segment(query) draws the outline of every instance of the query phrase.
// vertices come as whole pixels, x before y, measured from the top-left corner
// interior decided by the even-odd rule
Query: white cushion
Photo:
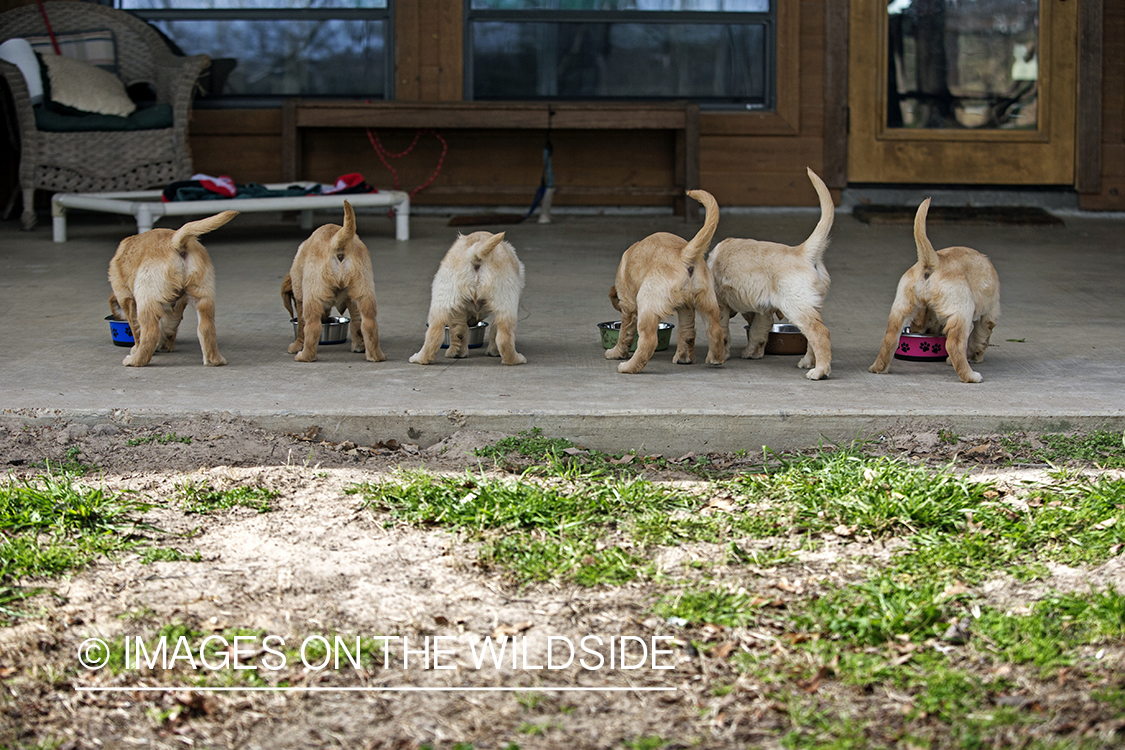
[[[17,66],[25,79],[33,105],[41,103],[43,98],[43,89],[39,63],[30,43],[26,39],[18,38],[13,38],[0,43],[0,59]]]
[[[108,115],[127,116],[135,111],[136,105],[128,96],[124,83],[113,74],[85,62],[51,54],[40,55],[48,77],[50,101],[82,111]]]

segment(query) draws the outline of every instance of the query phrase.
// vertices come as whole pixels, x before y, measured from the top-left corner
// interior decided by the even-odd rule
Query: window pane
[[[1037,125],[1039,19],[1038,0],[893,0],[888,7],[888,127],[935,128],[1034,129]]]
[[[471,10],[553,10],[576,11],[703,11],[736,12],[768,12],[770,8],[770,0],[472,0]]]
[[[358,95],[385,98],[385,63],[386,23],[382,21],[322,20],[310,21],[259,21],[164,20],[151,22],[167,35],[187,54],[206,54],[212,57],[215,68],[223,57],[236,62],[219,93],[231,95]]]
[[[471,23],[472,81],[474,99],[558,97],[563,98],[687,98],[697,100],[765,103],[766,26],[758,24],[594,23],[532,23],[480,21]]]

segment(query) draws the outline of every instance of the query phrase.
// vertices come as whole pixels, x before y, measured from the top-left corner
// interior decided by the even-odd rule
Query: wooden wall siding
[[[1102,129],[1101,169],[1100,192],[1079,195],[1081,208],[1089,210],[1125,210],[1125,4],[1119,0],[1105,0],[1103,7]]]
[[[463,84],[462,67],[463,36],[462,32],[463,14],[461,3],[454,0],[412,0],[395,4],[396,69],[395,86],[395,99],[402,101],[458,101],[462,99]]]
[[[195,109],[188,128],[193,157],[193,167],[196,172],[214,175],[230,175],[241,183],[255,182],[260,183],[277,182],[281,180],[281,109],[227,110],[205,110]]]
[[[825,2],[838,2],[842,0],[806,0],[785,4],[784,0],[780,8],[788,8],[796,27],[798,50],[796,69],[790,80],[779,80],[779,87],[795,88],[799,107],[793,130],[788,133],[764,134],[732,133],[725,120],[737,116],[702,113],[701,118],[701,186],[714,194],[720,205],[741,206],[816,206],[817,198],[805,172],[806,166],[822,173],[824,164]]]

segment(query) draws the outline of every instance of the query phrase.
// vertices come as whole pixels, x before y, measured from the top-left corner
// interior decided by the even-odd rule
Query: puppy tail
[[[478,247],[476,251],[476,256],[482,259],[487,257],[505,239],[505,231],[491,236],[482,242]]]
[[[287,274],[281,287],[281,294],[284,306],[291,318],[294,316],[293,297],[293,289],[291,275]]]
[[[338,252],[342,251],[354,238],[356,234],[356,227],[354,210],[349,202],[344,200],[344,219],[343,226],[337,231],[332,240],[332,247]]]
[[[930,203],[929,197],[918,207],[914,223],[914,236],[917,248],[919,262],[926,271],[931,271],[938,266],[939,258],[928,238],[926,231],[926,220]]]
[[[719,207],[713,196],[704,190],[693,190],[686,192],[688,196],[696,200],[705,206],[706,214],[704,225],[695,236],[681,251],[682,262],[687,266],[695,266],[702,262],[709,248],[719,220]]]
[[[232,220],[240,212],[229,210],[207,218],[187,223],[175,232],[172,239],[173,248],[180,250],[189,238],[196,238],[201,235],[215,230]]]
[[[817,193],[821,211],[821,217],[813,231],[803,245],[806,256],[813,264],[819,263],[823,258],[824,253],[829,245],[830,235],[834,220],[834,205],[831,194],[823,181],[811,168],[807,168],[807,173]]]

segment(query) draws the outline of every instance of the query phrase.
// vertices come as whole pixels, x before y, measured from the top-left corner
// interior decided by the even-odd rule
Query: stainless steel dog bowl
[[[777,323],[772,326],[767,338],[764,353],[772,355],[804,355],[807,350],[807,339],[796,325],[788,323]],[[749,332],[749,325],[743,327]]]
[[[327,320],[322,322],[322,329],[319,344],[324,345],[345,343],[348,338],[348,334],[350,318],[339,316],[330,316]],[[295,317],[290,319],[294,329],[294,337],[296,337],[298,329],[298,321]]]
[[[899,345],[893,355],[896,359],[914,361],[942,361],[948,358],[946,347],[946,336],[926,333],[912,333],[907,325],[900,334]]]
[[[610,349],[618,344],[621,321],[610,321],[598,324],[603,348]],[[672,330],[675,325],[661,322],[658,327],[658,337],[655,351],[662,351],[667,349],[670,344]],[[635,335],[630,351],[635,351],[639,337]]]
[[[483,320],[473,325],[468,326],[468,349],[479,348],[484,344],[486,330],[489,324]],[[450,330],[446,325],[444,341],[441,348],[448,348],[450,343]]]

